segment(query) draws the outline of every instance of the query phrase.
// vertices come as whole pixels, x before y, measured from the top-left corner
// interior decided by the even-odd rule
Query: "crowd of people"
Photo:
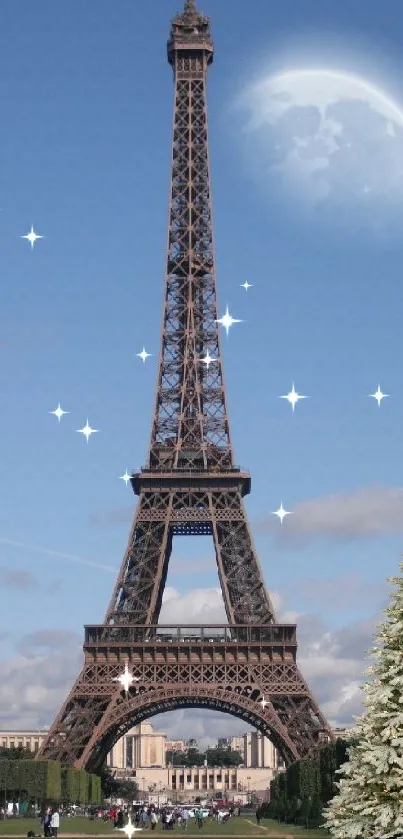
[[[209,816],[214,818],[219,822],[229,820],[231,813],[228,811],[224,811],[217,808],[207,810],[198,805],[193,808],[181,806],[170,807],[166,806],[159,808],[154,805],[150,806],[145,805],[136,809],[132,816],[135,826],[155,830],[156,825],[160,822],[163,830],[172,830],[178,826],[186,832],[190,818],[194,818],[199,829],[203,828],[204,820]],[[108,813],[108,818],[113,822],[115,827],[123,827],[125,816],[125,812],[120,808],[115,808],[111,807]]]
[[[154,807],[143,807],[143,810],[137,812],[135,818],[136,826],[149,827],[154,830],[157,823],[160,821],[163,830],[173,830],[176,825],[187,831],[188,822],[191,817],[189,809],[180,807],[170,808],[164,807],[159,810]],[[200,807],[193,811],[198,826],[202,827],[204,815]]]
[[[157,824],[161,823],[162,830],[172,830],[177,827],[187,831],[189,821],[194,818],[198,828],[202,829],[206,818],[211,817],[219,823],[229,820],[234,812],[234,808],[224,809],[215,806],[207,810],[199,805],[194,807],[184,806],[169,806],[143,805],[134,809],[111,806],[107,811],[99,811],[98,816],[111,821],[115,828],[123,828],[129,813],[135,826],[144,829],[155,830]],[[240,815],[240,809],[236,808],[236,815]]]
[[[122,829],[125,825],[129,816],[137,828],[154,830],[159,822],[163,830],[173,830],[178,827],[186,833],[190,819],[194,819],[199,829],[202,829],[207,818],[211,818],[220,823],[228,821],[232,815],[241,815],[241,808],[231,806],[227,809],[220,806],[214,805],[208,809],[201,806],[179,805],[173,806],[165,805],[161,807],[142,805],[133,807],[113,806],[107,807],[85,809],[81,814],[92,819],[97,817],[112,822],[115,828]],[[40,813],[41,832],[44,837],[57,837],[60,824],[60,815],[68,818],[78,813],[68,808],[59,812],[58,808],[48,807]],[[32,838],[36,835],[33,831],[29,831],[27,836]],[[256,818],[259,825],[260,819],[260,813],[256,812]]]

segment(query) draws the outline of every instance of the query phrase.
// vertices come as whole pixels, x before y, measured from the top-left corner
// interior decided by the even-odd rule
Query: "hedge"
[[[62,767],[58,761],[46,760],[4,760],[0,759],[0,795],[1,799],[6,795],[8,800],[18,800],[24,796],[37,801],[45,801],[62,802],[66,804],[101,804],[101,779],[95,775],[91,775],[84,770],[70,767]]]
[[[291,823],[302,824],[309,828],[319,826],[322,822],[322,809],[333,796],[335,791],[336,773],[339,767],[347,761],[349,742],[338,738],[336,741],[323,745],[314,756],[297,761],[290,765],[285,772],[279,772],[272,781],[270,785],[270,802],[262,807],[262,815]]]
[[[102,799],[101,784],[101,778],[98,776],[93,774],[89,774],[88,778],[89,782],[89,788],[88,799],[89,803],[96,805],[101,803]]]
[[[89,802],[89,784],[88,775],[86,771],[82,769],[79,770],[79,803],[84,804]]]
[[[0,760],[0,784],[2,789],[19,796],[23,793],[34,799],[47,799],[59,802],[61,794],[61,767],[59,762],[50,760],[45,761],[35,760],[14,760],[4,761]]]
[[[80,770],[73,767],[62,767],[62,798],[65,803],[74,804],[82,803],[80,800]]]

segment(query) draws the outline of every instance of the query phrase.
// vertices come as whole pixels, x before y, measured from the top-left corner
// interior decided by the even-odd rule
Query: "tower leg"
[[[214,493],[210,494],[210,508],[218,570],[228,619],[229,623],[238,624],[256,623],[261,624],[275,622],[274,609],[265,587],[259,562],[254,548],[243,502],[239,492],[230,493]]]
[[[121,623],[128,622],[141,625],[157,623],[162,601],[172,547],[172,531],[171,526],[173,494],[167,492],[162,494],[144,493],[140,496],[128,545],[105,619],[106,623],[116,622]]]

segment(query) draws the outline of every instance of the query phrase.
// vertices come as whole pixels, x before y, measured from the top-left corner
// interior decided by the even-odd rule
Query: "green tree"
[[[389,579],[394,588],[386,613],[386,618],[378,630],[376,643],[372,653],[373,665],[368,671],[368,682],[363,686],[364,696],[364,712],[357,722],[355,733],[356,741],[348,749],[349,759],[340,769],[341,779],[338,785],[338,791],[324,812],[326,825],[335,839],[365,839],[376,836],[385,839],[403,831],[403,576]],[[399,567],[403,573],[403,562]]]
[[[133,780],[122,780],[118,781],[118,786],[116,796],[118,798],[120,798],[127,803],[131,803],[137,799],[138,795],[138,787],[137,783]]]
[[[189,767],[196,766],[202,766],[205,759],[205,754],[200,752],[196,749],[190,749],[186,752],[166,751],[166,765]]]
[[[111,798],[117,797],[118,780],[116,779],[114,775],[108,767],[104,766],[102,769],[100,777],[101,779],[101,788],[102,798],[110,799]]]
[[[322,824],[323,820],[322,814],[323,806],[319,793],[320,792],[315,792],[312,797],[310,802],[309,817],[309,826],[312,827],[320,826]]]
[[[202,766],[204,762],[205,758],[205,754],[199,751],[198,746],[189,748],[186,754],[186,761],[185,765],[189,767],[196,766]]]
[[[133,779],[119,779],[114,776],[109,768],[104,766],[101,773],[101,786],[102,798],[106,799],[117,798],[121,798],[125,801],[130,802],[134,801],[138,796],[138,784]]]
[[[220,766],[227,767],[238,766],[243,763],[243,759],[239,752],[232,750],[229,748],[224,749],[222,748],[214,748],[206,750],[206,758],[209,766]]]

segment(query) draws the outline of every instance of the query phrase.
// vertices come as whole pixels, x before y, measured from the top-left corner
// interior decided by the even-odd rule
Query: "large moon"
[[[299,69],[280,73],[263,79],[243,93],[240,99],[241,109],[248,114],[245,125],[248,153],[258,166],[260,179],[265,173],[277,175],[286,187],[292,188],[315,203],[336,199],[344,204],[347,199],[367,204],[376,198],[395,202],[403,197],[403,110],[387,94],[370,82],[352,74],[330,69]]]

